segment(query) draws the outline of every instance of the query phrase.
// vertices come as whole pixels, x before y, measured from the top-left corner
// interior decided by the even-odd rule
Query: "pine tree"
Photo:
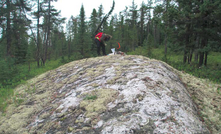
[[[31,22],[27,20],[26,14],[30,12],[30,5],[29,5],[27,0],[22,0],[16,1],[6,0],[0,2],[0,10],[1,8],[0,18],[1,36],[2,36],[0,41],[1,47],[0,63],[1,62],[0,70],[2,70],[0,77],[1,81],[0,81],[3,85],[10,84],[11,84],[11,79],[20,72],[17,68],[16,64],[20,64],[25,62],[26,60],[27,48],[28,44],[28,40],[27,27],[30,23]]]
[[[143,43],[145,37],[144,32],[144,19],[146,18],[144,18],[146,10],[146,7],[144,2],[143,1],[140,9],[140,15],[141,13],[140,18],[140,24],[139,35],[140,33],[139,39],[138,46],[141,46]]]
[[[135,49],[138,45],[139,33],[138,35],[137,26],[137,18],[138,20],[137,6],[134,2],[134,0],[133,0],[132,5],[130,8],[132,9],[130,9],[131,15],[130,25],[131,29],[130,27],[130,32],[129,32],[130,34],[131,42],[130,46],[132,50],[136,50]]]
[[[41,18],[40,13],[40,2],[41,1],[37,0],[37,11],[35,15],[36,15],[37,19],[37,42],[36,40],[37,48],[37,52],[36,57],[37,65],[39,68],[40,64],[40,31],[39,33],[40,27],[40,16]]]
[[[100,24],[103,18],[104,13],[103,12],[103,7],[102,3],[99,7],[98,12],[98,16],[97,14],[98,20],[98,24]],[[101,25],[100,31],[103,31],[104,29],[103,25],[102,27]],[[104,23],[105,23],[105,22],[104,21]]]
[[[93,38],[94,32],[95,32],[98,25],[98,15],[96,9],[93,9],[93,13],[92,11],[90,19],[90,25],[89,23],[90,27],[89,30],[90,28],[90,35],[92,36],[91,39],[91,45],[92,43],[91,48],[91,52],[92,56],[96,56],[97,55],[96,50],[96,46],[97,48],[95,41],[94,40],[94,36]]]
[[[82,58],[82,56],[80,54],[80,48],[78,47],[79,45],[79,30],[78,32],[79,28],[78,29],[79,18],[77,17],[72,17],[74,16],[71,17],[72,21],[73,25],[72,23],[73,38],[73,45],[72,43],[73,47],[73,51],[72,52],[75,60]]]
[[[85,19],[85,12],[84,7],[82,4],[80,11],[79,29],[78,32],[79,30],[78,35],[78,40],[79,44],[78,46],[80,50],[80,54],[84,57],[90,57],[90,37],[88,32],[87,34],[87,27]]]

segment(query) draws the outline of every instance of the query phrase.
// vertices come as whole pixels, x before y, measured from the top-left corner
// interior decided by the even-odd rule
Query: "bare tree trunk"
[[[47,21],[48,25],[47,31],[48,29],[47,33],[47,37],[45,49],[45,53],[44,62],[46,62],[48,54],[48,48],[50,41],[50,24],[51,14],[50,16],[51,10],[51,0],[49,0],[48,13],[48,23]]]

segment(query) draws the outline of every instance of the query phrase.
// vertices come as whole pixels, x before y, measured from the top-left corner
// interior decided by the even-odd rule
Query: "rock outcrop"
[[[42,134],[87,133],[111,133],[115,134],[142,133],[153,133],[162,134],[166,133],[199,134],[207,134],[211,133],[204,123],[200,119],[197,106],[193,103],[192,98],[188,91],[186,84],[180,78],[180,72],[174,69],[165,63],[140,56],[126,56],[115,55],[102,57],[85,59],[79,61],[75,61],[62,66],[54,70],[50,71],[30,80],[25,84],[20,86],[16,89],[14,103],[8,107],[6,115],[0,117],[0,133],[4,133],[11,134],[15,133],[24,134],[28,133],[35,134]]]

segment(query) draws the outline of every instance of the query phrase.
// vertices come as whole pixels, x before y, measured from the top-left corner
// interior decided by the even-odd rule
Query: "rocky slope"
[[[117,134],[140,133],[156,133],[160,134],[169,133],[195,134],[204,133],[202,134],[217,133],[220,131],[220,109],[221,105],[220,100],[220,95],[216,93],[218,85],[211,83],[205,85],[205,81],[196,78],[187,74],[177,71],[165,63],[140,56],[128,56],[114,55],[102,57],[86,59],[69,63],[30,80],[27,83],[16,88],[15,95],[11,100],[12,104],[8,107],[5,115],[0,117],[0,133],[4,133],[11,134],[15,133],[24,134],[43,134],[86,133],[110,133]]]

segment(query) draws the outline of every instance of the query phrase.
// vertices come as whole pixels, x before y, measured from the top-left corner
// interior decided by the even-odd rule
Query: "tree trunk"
[[[165,35],[165,42],[164,43],[165,49],[164,52],[166,56],[167,54],[167,35]]]
[[[6,31],[7,45],[7,56],[11,56],[11,20],[10,16],[11,12],[10,5],[10,0],[8,0],[6,1],[7,9],[7,26]]]
[[[193,55],[193,51],[192,49],[189,55],[189,58],[188,63],[190,64],[192,60]]]
[[[157,27],[157,32],[156,30],[157,36],[156,35],[157,39],[158,46],[161,44],[160,39],[160,29],[161,28]]]
[[[205,56],[204,65],[207,66],[207,60],[208,52],[205,52]]]
[[[195,50],[194,55],[195,55],[194,60],[196,62],[198,62],[198,50]],[[195,48],[199,48],[199,41],[200,39],[198,35],[197,36],[196,41]]]
[[[189,55],[187,55],[190,51],[189,42],[190,44],[189,38],[190,28],[190,24],[187,24],[186,27],[186,34],[185,43],[184,54],[184,58],[183,63],[185,64],[187,60],[187,56]],[[189,58],[188,57],[188,59],[189,59]],[[188,61],[189,63],[189,60]]]
[[[195,51],[195,55],[194,53],[195,57],[194,55],[194,61],[197,62],[198,62],[198,51]]]
[[[50,22],[51,14],[50,16],[51,10],[51,0],[49,0],[48,11],[48,16],[47,29],[47,37],[45,47],[44,61],[44,65],[47,59],[48,52],[48,48],[50,41]]]
[[[68,58],[70,61],[71,54],[71,36],[68,42]]]
[[[157,46],[157,24],[155,24],[154,29],[154,45],[156,49]]]
[[[36,57],[37,61],[37,65],[39,68],[40,64],[40,43],[39,30],[40,26],[39,26],[40,12],[40,5],[39,0],[38,1],[38,8],[37,21],[37,59]]]
[[[167,34],[165,37],[165,45],[164,43],[165,49],[164,55],[165,57],[165,62],[167,62]]]
[[[203,65],[204,57],[204,52],[200,52],[199,55],[200,53],[199,57],[200,55],[199,60],[199,66],[202,66]],[[201,42],[201,49],[203,49],[205,47],[206,41],[204,37]]]
[[[187,51],[185,47],[183,59],[183,63],[185,64],[187,60]]]
[[[141,21],[140,34],[141,34],[140,37],[139,46],[143,45],[143,39],[144,36],[143,33],[144,35],[143,31],[144,19],[144,7],[142,7],[141,10]],[[138,37],[139,37],[139,36],[138,35]]]
[[[204,52],[200,52],[199,55],[199,67],[203,65],[204,56]]]
[[[150,19],[147,24],[147,38],[150,33]]]

